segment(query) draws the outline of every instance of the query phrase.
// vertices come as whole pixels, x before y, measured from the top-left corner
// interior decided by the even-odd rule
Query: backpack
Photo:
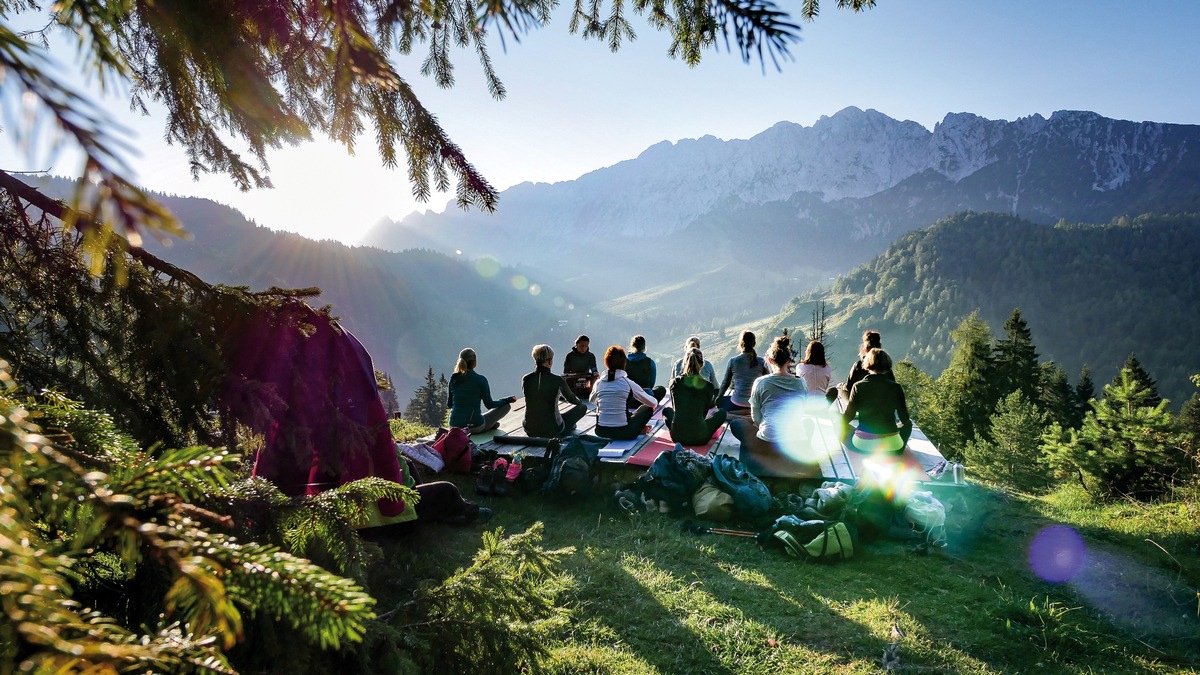
[[[712,458],[713,477],[718,486],[733,498],[734,505],[740,515],[751,519],[760,517],[768,513],[773,503],[770,491],[762,481],[751,473],[739,460],[731,456],[722,454]]]
[[[445,464],[445,469],[453,473],[469,474],[471,470],[474,445],[468,433],[463,428],[453,427],[448,430],[440,430],[438,435],[432,446],[437,452],[441,454]]]
[[[655,500],[664,500],[673,505],[690,502],[694,494],[711,473],[710,462],[707,457],[686,449],[677,443],[673,449],[660,453],[643,476],[638,479],[630,488]]]
[[[849,559],[853,556],[855,533],[845,522],[821,520],[802,520],[794,516],[781,516],[765,531],[758,535],[759,545],[781,547],[791,556],[815,561],[830,562]]]
[[[541,487],[542,496],[559,498],[572,497],[586,497],[590,495],[592,485],[591,468],[598,458],[598,449],[608,441],[597,438],[571,435],[561,439],[557,445],[557,449],[551,444],[550,472]]]
[[[731,496],[716,486],[714,482],[710,479],[700,486],[694,494],[692,499],[693,511],[696,517],[709,520],[721,522],[730,520],[734,513],[734,504]]]

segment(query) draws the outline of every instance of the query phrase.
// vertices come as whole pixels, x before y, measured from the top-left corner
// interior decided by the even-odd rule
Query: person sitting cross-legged
[[[604,360],[607,370],[594,385],[590,399],[597,407],[598,422],[595,431],[596,435],[613,440],[631,440],[642,434],[657,405],[656,399],[627,377],[624,369],[627,362],[626,352],[619,346],[613,345],[606,350]],[[631,396],[642,404],[632,414],[628,412],[627,401]]]
[[[507,397],[497,400],[492,400],[489,384],[486,378],[476,372],[477,358],[475,351],[469,347],[460,351],[455,369],[449,380],[447,406],[450,410],[449,426],[466,428],[469,434],[481,433],[498,427],[501,419],[510,411],[512,403],[516,402],[516,396]],[[481,412],[481,405],[489,408],[487,413]]]
[[[866,454],[898,454],[902,452],[913,431],[913,424],[909,415],[903,388],[893,378],[891,357],[881,348],[870,348],[862,358],[862,364],[867,373],[863,378],[857,381],[851,389],[843,417],[842,439],[849,449]],[[857,429],[852,429],[850,422],[858,419]]]
[[[523,428],[528,436],[543,437],[557,437],[572,433],[577,422],[587,413],[587,407],[568,386],[564,378],[551,372],[554,355],[552,348],[546,344],[539,344],[533,348],[532,357],[535,363],[535,370],[525,375],[522,380],[522,390],[525,401]],[[564,414],[559,410],[560,397],[574,405]]]
[[[683,445],[698,446],[707,444],[712,438],[716,430],[726,421],[727,412],[719,409],[707,414],[716,404],[716,387],[702,375],[705,363],[701,350],[692,347],[684,358],[682,374],[671,381],[670,386],[673,407],[664,408],[663,415],[673,440]]]

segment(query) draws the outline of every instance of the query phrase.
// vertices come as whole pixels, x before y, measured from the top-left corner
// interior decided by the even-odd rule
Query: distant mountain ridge
[[[491,378],[494,396],[519,394],[519,376],[532,369],[530,350],[535,343],[550,341],[563,351],[571,344],[579,326],[559,323],[566,317],[578,317],[582,313],[567,311],[575,299],[544,283],[536,295],[514,283],[515,270],[498,266],[481,268],[459,258],[427,250],[411,250],[398,253],[363,247],[351,247],[335,241],[314,241],[297,234],[273,231],[247,220],[239,211],[208,199],[155,194],[156,198],[177,216],[191,237],[164,246],[148,238],[146,245],[151,252],[194,273],[209,283],[248,286],[252,289],[319,287],[323,294],[307,301],[314,306],[329,304],[343,326],[359,338],[371,354],[377,369],[390,373],[402,405],[423,380],[429,366],[449,377],[460,349],[471,345],[480,355],[480,371]],[[69,196],[73,184],[58,178],[38,182],[51,196]]]
[[[840,278],[829,290],[794,299],[772,323],[768,332],[797,327],[807,331],[815,302],[825,300],[839,378],[849,371],[863,329],[880,330],[884,347],[897,359],[906,357],[934,377],[948,364],[952,348],[951,332],[975,309],[998,336],[1014,307],[1020,309],[1031,330],[1040,355],[1063,366],[1074,383],[1083,365],[1089,364],[1098,387],[1112,379],[1128,355],[1133,352],[1159,384],[1159,391],[1177,407],[1197,390],[1188,378],[1200,371],[1200,354],[1191,346],[1200,330],[1200,277],[1195,270],[1200,254],[1200,214],[1123,217],[1111,224],[1042,226],[1007,214],[962,213],[901,237],[884,253]]]
[[[638,157],[558,184],[521,184],[504,191],[495,215],[458,211],[414,213],[398,223],[382,222],[369,233],[364,243],[397,251],[418,245],[444,251],[460,249],[468,256],[491,255],[505,263],[538,265],[555,275],[567,277],[582,255],[649,248],[654,256],[635,250],[635,262],[656,265],[659,277],[672,278],[739,262],[742,243],[753,242],[760,248],[804,249],[803,262],[768,251],[748,270],[814,282],[865,261],[903,233],[963,210],[1006,212],[1048,225],[1060,219],[1101,223],[1122,214],[1200,210],[1200,126],[1114,120],[1090,112],[1058,111],[1047,119],[1038,114],[1013,121],[991,120],[969,113],[949,114],[931,131],[912,121],[897,121],[877,111],[847,108],[808,127],[783,121],[749,139],[722,141],[711,136],[651,146]],[[646,285],[640,276],[623,286],[621,278],[605,278],[616,295]]]

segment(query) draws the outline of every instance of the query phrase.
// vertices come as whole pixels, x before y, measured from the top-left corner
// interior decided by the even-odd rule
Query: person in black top
[[[666,388],[662,386],[656,386],[656,379],[657,375],[656,362],[645,353],[646,341],[643,335],[637,335],[632,338],[627,358],[626,373],[628,378],[640,386],[648,393],[654,396],[656,400],[662,401],[666,394]],[[631,407],[636,407],[636,403],[631,397],[630,402]]]
[[[599,376],[595,354],[589,351],[590,340],[587,335],[579,335],[576,340],[573,348],[565,357],[563,363],[563,374],[567,381],[569,386],[576,395],[582,398],[589,396],[594,382]]]
[[[674,407],[664,407],[663,415],[673,440],[683,445],[702,446],[711,441],[716,430],[726,421],[727,411],[717,409],[710,415],[708,411],[716,405],[717,399],[716,387],[701,374],[705,362],[701,350],[692,347],[684,358],[682,374],[670,381],[670,390]]]
[[[862,359],[867,375],[852,386],[843,418],[843,442],[852,450],[864,453],[879,453],[898,454],[903,450],[913,431],[913,424],[909,415],[903,388],[894,379],[891,372],[892,364],[890,356],[883,349],[873,348]],[[858,418],[858,429],[852,429],[850,422]]]
[[[527,435],[537,437],[555,437],[569,434],[587,411],[587,407],[568,386],[563,378],[551,372],[554,353],[550,345],[540,344],[533,348],[532,357],[535,363],[535,370],[525,375],[522,380],[522,388],[525,404],[523,427]],[[560,413],[558,405],[560,397],[575,405],[565,413]]]

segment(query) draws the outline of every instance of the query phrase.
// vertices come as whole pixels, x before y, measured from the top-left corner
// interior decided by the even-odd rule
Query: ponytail
[[[749,331],[744,331],[741,335],[739,346],[741,351],[748,354],[750,363],[753,364],[758,358],[755,350],[756,342],[756,338],[753,332]]]
[[[606,351],[604,357],[604,362],[607,369],[606,380],[610,382],[615,381],[615,371],[625,369],[627,362],[627,357],[625,352],[619,345],[612,345]]]
[[[454,373],[459,374],[465,374],[469,370],[475,367],[477,360],[476,354],[472,348],[465,348],[458,354],[458,359],[455,366]]]

